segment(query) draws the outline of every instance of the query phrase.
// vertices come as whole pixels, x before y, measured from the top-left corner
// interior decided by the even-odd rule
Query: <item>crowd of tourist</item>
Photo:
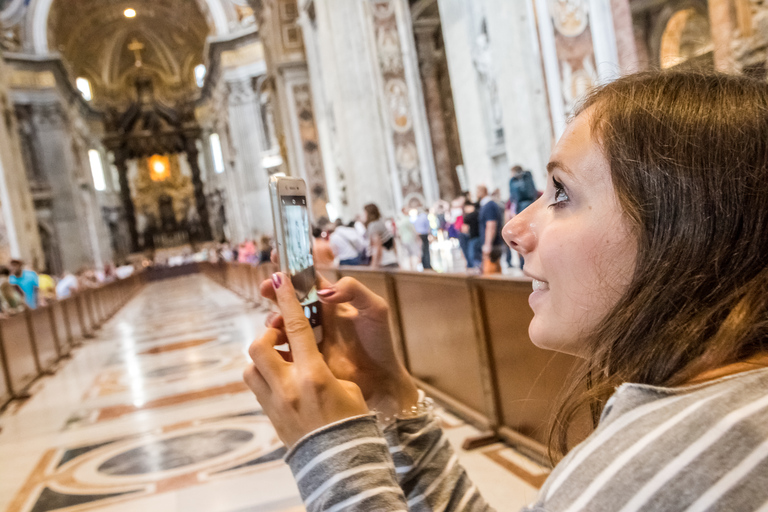
[[[504,224],[536,200],[539,195],[530,172],[517,165],[511,169],[508,200],[502,200],[500,190],[496,189],[491,194],[485,185],[477,186],[474,196],[467,191],[450,202],[439,200],[430,207],[419,206],[411,208],[405,207],[396,216],[384,218],[377,204],[368,203],[354,220],[319,218],[312,229],[314,262],[318,267],[341,266],[366,266],[376,268],[400,268],[419,271],[436,270],[443,272],[467,271],[473,273],[493,274],[502,272],[502,258],[506,268],[522,267],[524,260],[519,254],[515,266],[512,252],[502,239],[501,230]],[[220,244],[203,256],[201,261],[237,262],[255,265],[269,261],[273,245],[271,236],[265,235],[233,245],[227,242]]]
[[[0,315],[5,316],[46,305],[49,301],[68,298],[78,291],[90,288],[95,288],[118,279],[123,279],[133,274],[135,268],[129,264],[117,268],[109,262],[103,269],[82,268],[75,273],[65,271],[57,276],[44,272],[39,273],[27,267],[24,262],[18,259],[11,259],[8,266],[0,266]]]
[[[439,200],[430,207],[403,208],[394,218],[383,218],[377,205],[368,203],[356,219],[347,223],[341,220],[320,219],[314,229],[315,247],[315,261],[319,266],[344,265],[421,270],[457,271],[466,269],[473,273],[493,274],[502,272],[502,258],[508,268],[514,268],[512,251],[503,242],[501,231],[504,224],[535,201],[539,195],[530,172],[517,165],[510,170],[512,174],[509,184],[509,199],[504,201],[498,188],[490,194],[486,185],[477,186],[474,197],[469,193],[464,193],[450,202]],[[516,267],[522,268],[524,261],[518,254]]]

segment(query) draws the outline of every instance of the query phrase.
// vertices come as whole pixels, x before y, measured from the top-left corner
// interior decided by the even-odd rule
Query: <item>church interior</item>
[[[371,202],[390,220],[405,212],[450,210],[456,198],[485,186],[507,202],[511,167],[529,168],[537,189],[545,188],[549,155],[581,98],[594,86],[643,69],[713,69],[768,79],[768,7],[758,0],[0,0],[0,267],[16,262],[53,282],[38,309],[5,305],[0,327],[0,510],[24,512],[100,510],[123,511],[295,512],[305,509],[283,458],[285,449],[240,376],[249,342],[262,332],[271,306],[258,294],[258,283],[275,270],[268,261],[273,225],[269,183],[272,176],[295,176],[306,181],[309,216],[315,224],[355,222]],[[469,277],[457,243],[434,231],[433,272],[378,272],[328,264],[326,279],[353,276],[390,301],[400,360],[437,401],[446,434],[460,452],[461,461],[499,511],[529,504],[549,473],[541,428],[561,381],[542,383],[536,377],[545,366],[566,373],[574,361],[530,348],[528,366],[509,379],[498,370],[520,354],[502,346],[507,337],[528,344],[527,280],[506,263],[503,290],[498,279]],[[512,319],[491,305],[502,297],[521,305]],[[77,275],[78,292],[55,293],[68,276]],[[466,319],[467,328],[450,330],[456,318]],[[426,336],[439,340],[432,347],[420,343]]]

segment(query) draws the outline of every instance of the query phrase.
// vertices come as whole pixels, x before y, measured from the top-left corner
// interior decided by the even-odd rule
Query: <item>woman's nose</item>
[[[515,216],[503,227],[502,234],[505,241],[511,248],[524,256],[532,251],[535,247],[536,241],[536,237],[533,231],[533,223],[534,211],[537,207],[536,202]]]

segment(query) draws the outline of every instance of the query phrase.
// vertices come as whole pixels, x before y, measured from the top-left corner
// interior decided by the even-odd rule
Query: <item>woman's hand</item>
[[[351,382],[337,379],[326,364],[318,349],[312,329],[297,299],[291,282],[283,273],[276,273],[272,277],[274,296],[282,314],[281,329],[269,328],[262,338],[253,342],[248,351],[253,362],[243,373],[244,380],[255,395],[272,422],[280,438],[289,448],[305,435],[317,429],[340,420],[369,413],[368,408],[359,387]],[[286,340],[290,343],[294,362],[289,364],[273,348]]]
[[[418,391],[407,371],[397,359],[392,342],[389,323],[389,309],[386,301],[352,278],[343,278],[333,285],[320,276],[319,281],[322,306],[323,339],[320,349],[331,371],[337,378],[353,382],[359,386],[369,407],[378,411],[384,416],[392,416],[415,405],[418,400]],[[279,343],[285,343],[284,320],[280,315],[273,315],[266,324],[282,333]],[[275,300],[275,293],[270,280],[261,284],[261,292],[264,297]]]

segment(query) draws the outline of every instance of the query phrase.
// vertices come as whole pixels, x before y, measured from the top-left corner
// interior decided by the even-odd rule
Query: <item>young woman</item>
[[[376,204],[371,203],[364,206],[365,220],[365,224],[370,246],[370,255],[371,259],[370,266],[376,268],[398,268],[398,262],[397,255],[395,251],[394,239],[393,235],[386,225]]]
[[[665,72],[628,76],[599,89],[587,99],[552,152],[546,193],[504,227],[505,241],[526,258],[525,272],[533,279],[531,339],[537,346],[582,356],[585,368],[573,388],[589,390],[568,400],[556,423],[564,433],[577,405],[588,404],[598,413],[596,431],[558,463],[529,511],[768,510],[768,154],[768,84],[742,77]],[[319,352],[287,278],[277,273],[261,292],[276,299],[282,314],[249,350],[254,363],[243,374],[290,451],[287,457],[308,510],[422,510],[481,511],[489,509],[462,468],[404,369],[397,364],[389,343],[386,303],[348,278],[322,290],[327,316],[323,354]],[[284,363],[271,347],[290,339],[295,364]],[[564,448],[564,434],[555,432],[554,446]]]

